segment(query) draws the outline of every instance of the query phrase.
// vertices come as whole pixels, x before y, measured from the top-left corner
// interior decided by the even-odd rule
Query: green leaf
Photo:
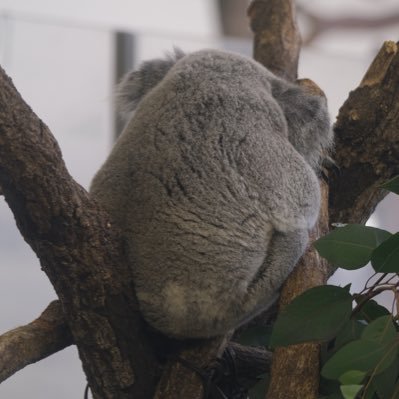
[[[349,343],[336,352],[325,364],[322,369],[321,373],[325,378],[334,379],[339,379],[340,376],[349,371],[354,370],[370,373],[377,366],[384,354],[384,348],[379,342],[362,339],[360,339]]]
[[[397,358],[398,353],[397,342],[397,333],[392,321],[392,315],[380,317],[369,324],[363,331],[360,339],[351,342],[344,346],[331,357],[325,364],[322,370],[322,375],[327,378],[338,379],[346,373],[354,370],[376,375],[387,369]]]
[[[353,385],[362,383],[365,377],[366,377],[366,373],[362,371],[354,370],[350,370],[339,377],[339,381],[344,385]]]
[[[384,351],[383,355],[374,370],[374,374],[379,374],[393,364],[398,354],[398,346],[396,341],[397,337],[397,333],[392,320],[392,316],[383,316],[375,320],[366,327],[362,334],[361,339],[363,339],[378,342],[383,347]]]
[[[386,369],[386,370],[372,378],[372,383],[373,387],[381,399],[382,398],[392,398],[394,393],[395,385],[398,377],[399,371],[399,360],[397,357],[391,366]],[[399,398],[399,393],[398,391],[396,398]]]
[[[342,386],[341,387],[341,391],[345,399],[355,399],[358,393],[359,393],[363,386],[361,385],[344,385]]]
[[[399,273],[399,233],[396,233],[385,241],[375,249],[372,253],[371,258],[371,262],[373,267],[376,272],[385,273]]]
[[[352,270],[362,267],[369,262],[373,251],[378,245],[390,237],[391,233],[377,228],[361,225],[353,224],[338,228],[316,241],[314,245],[320,255],[335,265],[345,269]]]
[[[254,387],[250,389],[249,394],[249,398],[252,399],[263,399],[266,397],[266,393],[268,388],[270,378],[268,374],[261,379],[259,381]]]
[[[399,382],[397,383],[396,384],[394,388],[394,392],[390,399],[399,399]]]
[[[349,320],[343,327],[339,332],[336,337],[334,345],[334,349],[336,350],[340,348],[346,344],[352,341],[356,340],[360,338],[363,331],[366,326],[362,323],[357,320]]]
[[[244,332],[239,335],[237,342],[245,346],[261,346],[268,347],[272,330],[271,326],[267,326],[252,326],[247,328]]]
[[[346,322],[349,318],[352,310],[352,297],[347,289],[330,285],[311,288],[293,300],[280,314],[274,326],[270,343],[272,347],[293,344],[309,341],[325,341],[333,338]]]
[[[381,185],[381,188],[383,188],[397,194],[399,194],[399,176],[397,176],[392,179],[388,181]]]
[[[373,340],[378,342],[382,344],[391,344],[395,339],[397,335],[396,329],[393,324],[392,316],[390,315],[380,317],[372,322],[367,326],[363,332],[361,337],[362,339]]]
[[[367,384],[369,385],[366,385],[365,390],[362,394],[361,399],[383,399],[378,397],[376,392],[374,388],[371,384]]]
[[[320,375],[320,380],[319,393],[322,395],[330,397],[330,395],[336,394],[337,395],[342,399],[342,396],[340,390],[340,385],[338,381],[326,379],[321,376]]]
[[[389,315],[391,314],[384,306],[380,305],[374,300],[368,300],[360,309],[358,313],[354,316],[358,319],[361,320],[365,320],[368,322],[370,322],[382,316]],[[360,303],[363,298],[361,295],[358,299],[357,297],[355,302]]]

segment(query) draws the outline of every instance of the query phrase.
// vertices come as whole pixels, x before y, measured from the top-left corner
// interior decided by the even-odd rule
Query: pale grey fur
[[[299,87],[278,78],[258,63],[238,55],[214,50],[203,50],[185,56],[179,52],[173,59],[148,61],[137,71],[130,73],[119,88],[119,99],[124,113],[132,116],[105,163],[93,180],[91,194],[107,209],[114,220],[123,230],[141,310],[148,323],[167,335],[180,338],[208,337],[222,334],[254,316],[269,305],[306,247],[309,229],[314,225],[319,211],[320,193],[316,173],[323,153],[330,146],[332,138],[325,98],[309,94]]]

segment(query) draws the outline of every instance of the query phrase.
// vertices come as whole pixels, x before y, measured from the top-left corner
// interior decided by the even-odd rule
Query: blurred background
[[[252,51],[252,37],[245,12],[249,2],[245,0],[107,0],[0,0],[0,62],[12,79],[25,100],[50,128],[58,141],[70,173],[82,185],[87,188],[92,177],[104,160],[120,127],[115,121],[112,96],[115,83],[124,72],[146,59],[161,56],[177,46],[187,52],[203,48],[218,48],[238,52],[250,56]],[[313,78],[327,94],[333,121],[349,91],[356,87],[383,41],[399,39],[399,4],[397,0],[336,0],[332,1],[298,0],[298,17],[304,41],[299,76]],[[38,316],[55,295],[35,256],[16,229],[13,217],[4,200],[0,196],[0,333],[29,322]],[[56,398],[60,399],[83,398],[85,381],[75,347],[71,347],[19,372],[0,385],[0,397],[5,399],[36,398]],[[379,206],[369,224],[394,232],[399,230],[399,200],[391,194]],[[367,276],[361,273],[338,272],[333,278],[334,283],[353,283],[354,289],[361,288]]]

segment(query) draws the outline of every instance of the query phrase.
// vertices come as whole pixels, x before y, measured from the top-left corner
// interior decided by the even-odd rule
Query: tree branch
[[[314,343],[302,344],[276,348],[273,355],[270,386],[267,399],[281,399],[297,397],[310,399],[317,398],[320,378],[319,369],[319,345]],[[328,186],[325,181],[320,181],[322,198],[319,219],[311,234],[309,247],[285,283],[282,290],[279,304],[281,310],[297,296],[312,287],[325,284],[330,273],[330,269],[328,263],[318,255],[311,243],[328,232],[329,228],[328,220]]]
[[[0,183],[6,200],[14,214],[20,232],[39,257],[43,269],[52,283],[62,304],[64,313],[80,355],[89,383],[96,398],[146,398],[151,397],[158,375],[159,367],[145,334],[133,288],[131,272],[124,255],[122,240],[106,214],[69,175],[62,160],[60,150],[50,131],[23,100],[4,71],[0,67]]]
[[[365,223],[372,213],[377,205],[385,196],[388,192],[379,188],[381,184],[399,173],[399,56],[398,45],[393,42],[385,42],[364,77],[358,88],[351,92],[348,98],[341,108],[335,126],[335,153],[334,157],[340,173],[331,173],[330,184],[331,189],[330,202],[330,213],[332,222],[356,223]]]
[[[203,381],[197,371],[186,365],[188,364],[203,372],[214,364],[217,358],[221,356],[227,344],[228,340],[222,337],[218,337],[211,340],[207,340],[202,343],[196,344],[193,348],[189,343],[179,355],[179,360],[169,361],[165,368],[155,394],[154,399],[176,399],[180,398],[201,399],[204,397]]]
[[[45,358],[65,348],[73,343],[73,339],[62,313],[61,305],[59,301],[53,301],[39,317],[30,323],[7,332],[0,336],[0,383],[12,375],[26,366]]]
[[[299,31],[295,19],[295,9],[293,0],[254,0],[249,9],[249,15],[251,19],[251,26],[255,34],[254,58],[277,74],[290,80],[296,80],[301,40]],[[297,397],[312,399],[317,397],[319,378],[319,346],[314,344],[292,346],[288,348],[278,348],[274,351],[269,390],[267,395],[268,399],[290,398]],[[279,305],[281,309],[294,298],[309,288],[325,283],[327,276],[327,268],[325,263],[321,261],[314,249],[310,246],[292,274],[288,278],[282,289]],[[327,204],[328,192],[328,185],[321,181],[322,201],[319,221],[312,234],[311,241],[328,231],[328,208]],[[303,84],[318,94],[323,95],[317,85],[310,80],[307,79],[297,83]]]
[[[297,76],[298,62],[301,44],[301,39],[295,17],[295,2],[288,0],[253,0],[248,9],[248,13],[251,28],[254,33],[254,58],[276,74],[293,82]]]
[[[65,319],[60,301],[53,301],[38,318],[30,323],[7,332],[0,336],[0,383],[8,378],[16,372],[29,365],[45,358],[73,344],[73,338]],[[255,382],[254,376],[260,375],[270,370],[272,353],[262,348],[244,346],[230,341],[228,345],[228,350],[233,353],[234,368],[235,372],[225,376],[223,383],[227,385],[233,384],[237,380]],[[185,354],[185,360],[198,367],[206,369],[208,363],[198,364],[197,352],[193,352],[193,358],[187,358],[188,349]],[[189,378],[198,379],[198,375],[191,369],[178,362],[183,367]],[[166,383],[166,390],[174,384]],[[164,391],[160,397],[164,398],[166,393]],[[193,397],[190,393],[187,397]],[[171,373],[172,378],[175,373]]]
[[[220,340],[214,339],[202,344],[197,343],[191,344],[187,344],[184,351],[178,357],[177,361],[170,362],[166,365],[165,370],[158,386],[156,395],[153,399],[178,398],[203,399],[204,395],[204,385],[208,382],[206,379],[207,372],[222,368],[222,372],[217,374],[217,386],[222,389],[226,388],[230,391],[232,387],[238,383],[242,388],[247,389],[251,388],[257,381],[256,377],[269,371],[272,363],[272,353],[262,348],[251,347],[247,347],[234,342],[220,344]],[[221,348],[226,348],[222,354]],[[178,377],[182,379],[177,380]]]

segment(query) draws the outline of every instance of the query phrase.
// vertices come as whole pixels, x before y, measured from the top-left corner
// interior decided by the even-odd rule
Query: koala
[[[246,322],[271,305],[284,281],[304,252],[308,241],[308,231],[315,223],[319,213],[320,194],[317,176],[322,160],[333,142],[325,96],[281,79],[257,62],[239,55],[215,50],[204,50],[185,55],[179,51],[169,57],[145,62],[139,69],[128,74],[118,88],[119,107],[127,122],[109,157],[93,179],[90,193],[109,213],[113,221],[122,229],[140,308],[145,320],[159,332],[175,338],[205,338],[223,334]]]

